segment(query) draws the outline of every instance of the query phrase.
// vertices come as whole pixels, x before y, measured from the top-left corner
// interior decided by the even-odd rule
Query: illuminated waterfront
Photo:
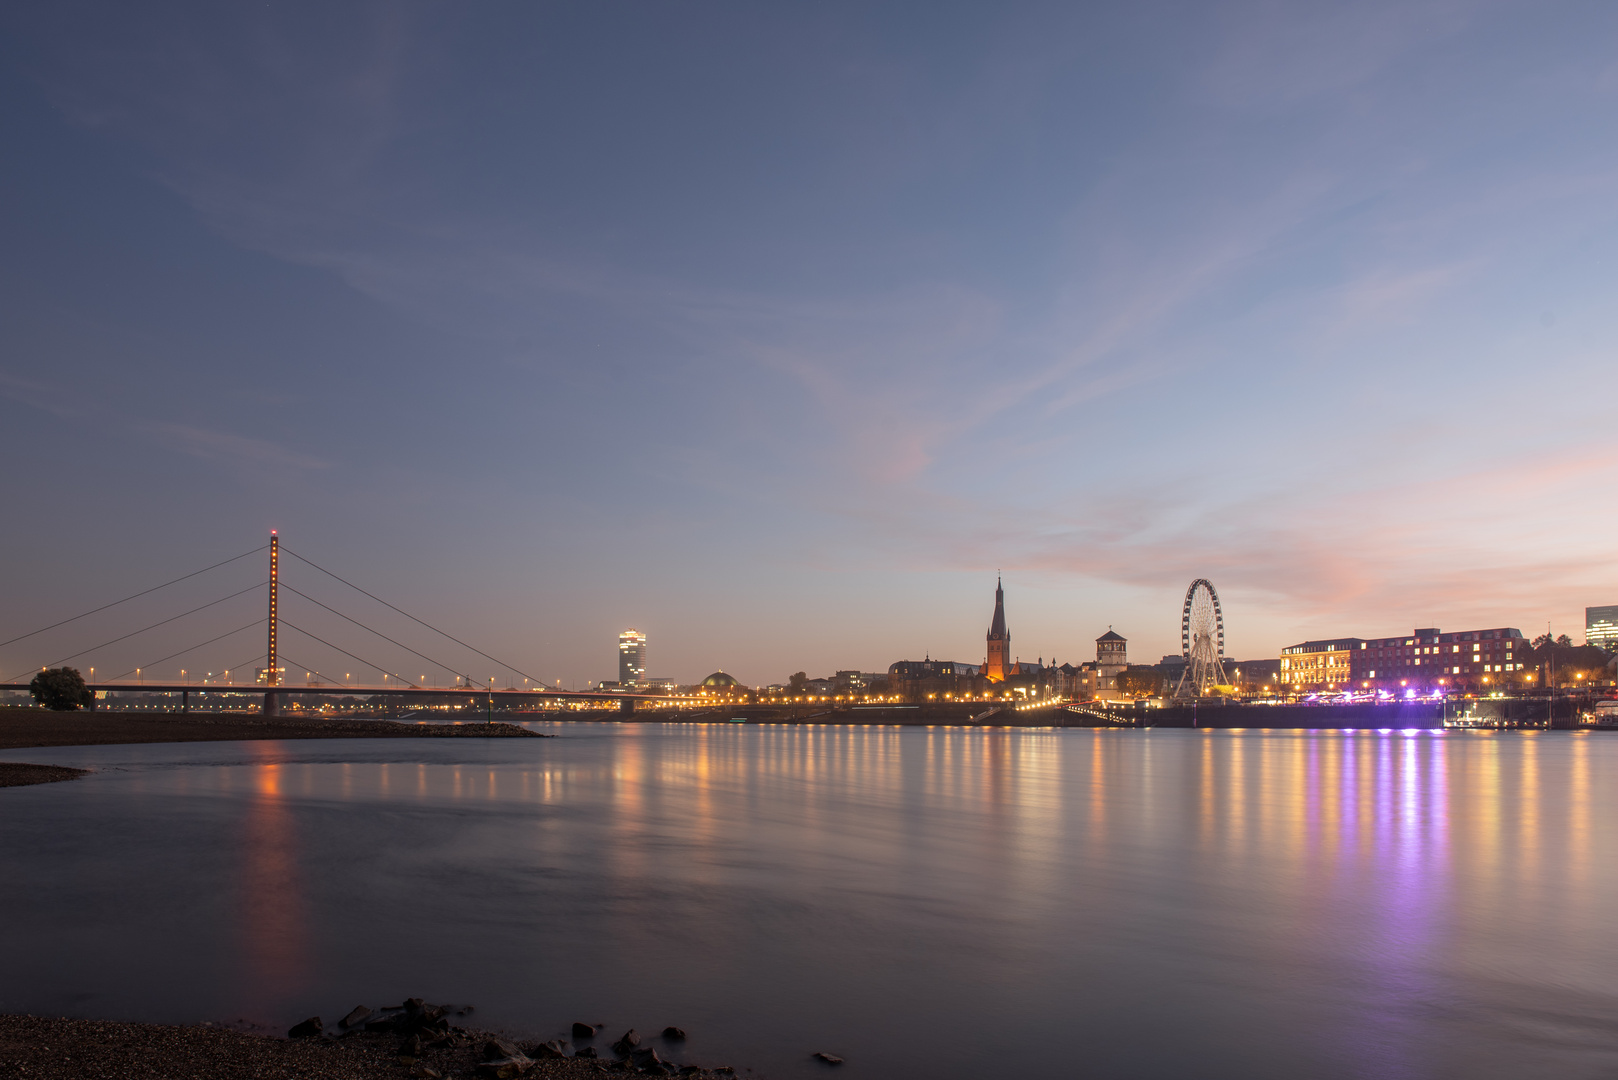
[[[167,1020],[255,1018],[274,1024],[412,993],[479,1004],[479,1022],[548,1034],[575,1018],[690,1030],[689,1058],[795,1076],[815,1048],[846,1055],[850,1076],[969,1076],[1050,1069],[1104,1076],[1360,1077],[1606,1075],[1618,1066],[1618,952],[1605,910],[1618,878],[1618,804],[1598,779],[1618,766],[1618,740],[1601,733],[1138,731],[568,723],[554,740],[190,744],[12,751],[12,758],[98,767],[88,780],[10,791],[0,843],[4,1009]]]

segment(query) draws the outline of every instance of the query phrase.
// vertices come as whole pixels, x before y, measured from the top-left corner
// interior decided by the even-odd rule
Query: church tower
[[[1003,589],[997,576],[994,613],[987,635],[987,654],[984,674],[990,682],[1004,682],[1011,669],[1011,662],[1009,658],[1010,638],[1006,623],[1003,606]]]

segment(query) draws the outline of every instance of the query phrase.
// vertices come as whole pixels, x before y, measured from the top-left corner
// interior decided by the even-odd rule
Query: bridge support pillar
[[[279,714],[279,695],[272,693],[266,693],[263,700],[262,713],[263,717],[272,717]]]
[[[188,704],[189,694],[188,690],[182,689],[181,713],[188,713]]]
[[[620,698],[618,704],[620,714],[632,714],[635,709],[635,701],[631,698]]]

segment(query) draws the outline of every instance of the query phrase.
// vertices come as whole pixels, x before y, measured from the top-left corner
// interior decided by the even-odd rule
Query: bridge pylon
[[[278,594],[279,544],[277,531],[272,529],[270,537],[270,572],[268,594],[268,625],[266,682],[271,687],[279,685],[279,670],[277,650]],[[265,692],[262,713],[266,717],[278,715],[279,707],[279,695],[273,692]]]

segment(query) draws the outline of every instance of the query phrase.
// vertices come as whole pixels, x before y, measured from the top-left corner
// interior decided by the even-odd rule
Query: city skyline
[[[602,678],[602,643],[632,624],[658,636],[658,675],[692,679],[721,666],[749,685],[928,654],[980,661],[984,583],[1003,568],[1020,657],[1077,657],[1110,624],[1145,658],[1178,652],[1180,595],[1199,576],[1218,584],[1235,658],[1270,656],[1298,641],[1434,626],[1509,626],[1581,636],[1585,609],[1618,598],[1607,499],[1618,460],[1604,408],[1618,382],[1617,263],[1614,12],[1571,5],[1145,6],[1112,12],[1053,5],[948,9],[921,23],[892,8],[702,9],[621,19],[597,10],[283,6],[263,11],[64,4],[0,15],[0,100],[14,148],[0,174],[0,394],[9,404],[0,444],[29,505],[0,522],[0,554],[13,570],[2,629],[17,634],[256,543],[272,527],[377,592],[566,683]]]

